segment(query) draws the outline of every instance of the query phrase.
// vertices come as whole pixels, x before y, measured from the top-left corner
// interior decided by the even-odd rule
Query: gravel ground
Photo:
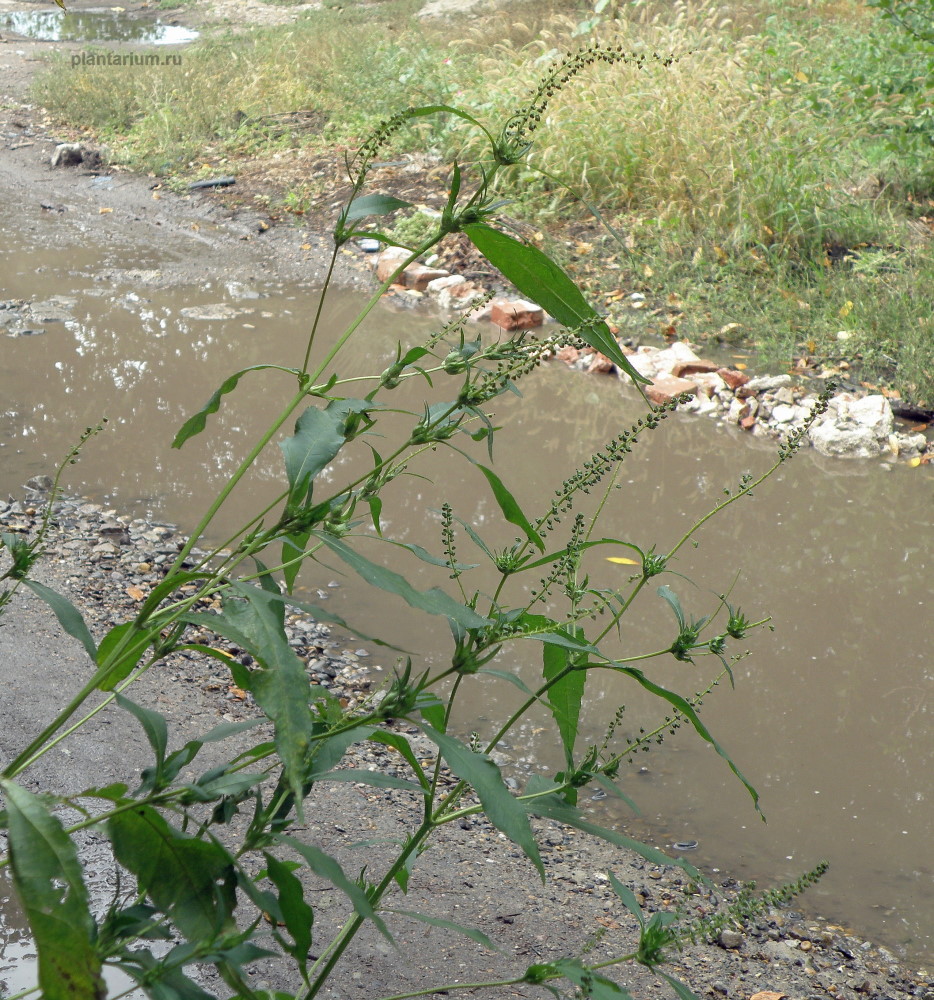
[[[413,870],[408,896],[391,899],[389,905],[476,926],[499,944],[503,953],[491,953],[458,935],[396,915],[387,918],[399,947],[393,948],[375,932],[362,934],[337,970],[328,996],[370,998],[447,983],[477,982],[519,974],[529,964],[587,952],[590,962],[627,952],[635,945],[635,923],[611,891],[608,870],[635,892],[646,914],[680,908],[690,917],[706,916],[734,900],[740,884],[722,872],[709,873],[712,885],[699,891],[678,867],[657,865],[551,821],[535,820],[548,878],[544,886],[519,851],[481,817],[444,828]],[[840,924],[782,907],[724,930],[714,942],[687,946],[667,968],[701,996],[742,1000],[806,1000],[913,997],[934,1000],[934,973],[902,966],[895,956]],[[37,576],[67,594],[83,612],[95,637],[131,614],[184,541],[172,525],[122,519],[117,512],[78,500],[63,500],[55,506],[55,526]],[[6,722],[0,733],[0,751],[5,757],[26,741],[76,687],[87,666],[80,649],[36,598],[19,596],[0,627],[0,709]],[[293,831],[338,858],[350,874],[365,866],[372,878],[391,857],[386,841],[399,840],[411,825],[415,804],[406,793],[349,782],[318,784],[306,808],[307,823]],[[133,698],[166,714],[174,746],[223,722],[256,716],[250,696],[236,688],[217,660],[182,652],[146,676],[134,690]],[[146,765],[147,748],[135,722],[124,713],[106,711],[26,774],[31,787],[65,791],[108,782]],[[302,615],[288,620],[290,639],[313,679],[350,704],[369,697],[385,676],[376,656]],[[31,491],[24,500],[0,502],[0,530],[32,533],[42,512],[42,492]],[[341,895],[309,879],[308,890],[316,910],[316,946],[343,916]],[[384,745],[364,744],[350,749],[345,765],[396,773],[396,758]],[[627,964],[612,975],[637,997],[664,995],[668,988],[645,970]],[[295,980],[272,959],[255,964],[250,974],[257,985],[295,989]],[[431,757],[431,745],[405,722],[387,724],[410,740],[418,757]],[[546,996],[540,989],[521,985],[504,991],[517,996]],[[234,657],[247,656],[224,640],[204,636]],[[98,867],[97,885],[104,888],[112,878]],[[479,989],[471,996],[503,996],[503,991]]]

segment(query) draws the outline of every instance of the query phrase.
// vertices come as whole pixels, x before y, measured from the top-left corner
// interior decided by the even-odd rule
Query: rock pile
[[[37,567],[40,578],[45,566],[77,596],[90,631],[97,641],[113,626],[133,617],[149,593],[163,578],[185,541],[174,525],[119,516],[115,510],[79,499],[63,499],[53,503],[53,519],[44,554]],[[370,686],[371,670],[380,671],[380,666],[363,666],[370,654],[366,649],[351,649],[331,635],[331,626],[317,622],[304,612],[287,613],[286,629],[290,645],[305,663],[310,681],[349,702],[364,697]],[[217,696],[220,715],[237,718],[251,707],[251,695],[236,687],[215,660],[191,651],[175,652],[165,663],[166,674],[174,681],[194,682]],[[38,528],[51,480],[43,475],[27,482],[27,499],[0,501],[0,530],[32,536]],[[190,639],[218,649],[247,666],[253,662],[249,654],[223,639],[204,630]],[[338,584],[331,581],[307,599],[323,603]],[[209,611],[218,605],[210,600],[199,609]]]
[[[643,345],[634,350],[622,347],[636,369],[652,381],[645,393],[656,406],[684,393],[692,397],[678,409],[719,419],[750,434],[784,440],[800,429],[810,415],[818,397],[813,380],[786,374],[752,377],[743,372],[700,357],[689,343],[677,342],[665,348]],[[880,393],[864,394],[850,391],[839,393],[807,433],[809,442],[822,456],[846,458],[900,458],[930,464],[934,457],[934,436],[897,430],[890,401]],[[488,297],[483,288],[463,277],[416,263],[405,268],[391,287],[392,294],[417,298],[429,294],[441,309],[466,312],[472,322],[491,322],[506,331],[537,328],[550,319],[537,305],[517,297],[500,296],[480,305]],[[574,368],[588,373],[619,374],[612,361],[597,351],[563,347],[554,356]],[[386,281],[410,253],[401,248],[389,247],[375,257],[378,280]]]

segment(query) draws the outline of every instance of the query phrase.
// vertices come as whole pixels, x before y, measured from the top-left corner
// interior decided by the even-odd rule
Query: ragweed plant
[[[496,227],[495,177],[529,153],[535,127],[550,96],[590,62],[630,58],[620,50],[591,47],[555,67],[498,134],[452,106],[412,108],[385,122],[347,163],[353,190],[335,225],[333,254],[322,301],[340,248],[362,233],[399,244],[366,221],[412,206],[383,194],[363,194],[375,155],[410,119],[453,113],[478,127],[489,143],[486,159],[474,165],[473,193],[461,198],[462,168],[453,162],[446,208],[329,349],[319,348],[320,308],[294,365],[267,362],[232,373],[174,437],[179,449],[198,435],[242,380],[261,368],[278,373],[286,390],[265,431],[247,452],[165,574],[134,615],[95,640],[76,607],[28,578],[42,541],[3,537],[12,564],[5,577],[32,587],[87,652],[94,671],[55,718],[4,765],[0,778],[12,876],[38,947],[40,992],[48,999],[97,1000],[107,994],[103,970],[117,967],[153,999],[186,1000],[206,997],[190,967],[209,963],[235,998],[312,1000],[333,979],[361,927],[370,923],[391,940],[391,894],[406,891],[410,873],[438,829],[481,813],[546,877],[531,817],[545,817],[588,831],[656,863],[679,865],[696,883],[704,880],[691,865],[587,820],[576,804],[581,788],[615,789],[622,765],[679,726],[689,726],[724,759],[758,806],[758,794],[698,715],[699,703],[738,655],[732,644],[769,619],[751,620],[721,597],[700,616],[687,614],[671,587],[657,589],[675,614],[676,626],[651,649],[628,649],[620,625],[710,516],[749,494],[801,445],[791,438],[768,473],[746,480],[670,547],[648,547],[600,534],[601,518],[617,494],[620,469],[643,435],[657,432],[678,403],[653,408],[564,478],[537,512],[526,514],[494,466],[495,427],[488,405],[532,376],[545,355],[570,338],[606,354],[638,389],[646,380],[630,365],[603,319],[553,260]],[[312,683],[284,632],[285,609],[298,606],[324,621],[340,621],[292,593],[302,566],[324,557],[337,559],[369,584],[448,624],[452,641],[447,663],[423,665],[406,658],[381,696],[349,708]],[[361,323],[404,268],[451,233],[462,231],[487,259],[565,327],[554,337],[480,335],[459,320],[419,343],[400,345],[394,363],[367,377],[341,378],[340,357]],[[416,797],[406,835],[382,870],[350,876],[299,828],[321,784],[341,779],[340,761],[358,743],[391,748],[407,770],[407,778],[354,770],[355,782],[406,788]],[[274,736],[197,775],[197,757],[205,742],[222,743],[243,727],[223,726],[170,752],[165,718],[127,697],[138,678],[179,649],[221,659],[234,684],[251,694]],[[393,482],[433,449],[450,449],[477,469],[516,540],[497,550],[448,498],[440,511],[440,556],[390,535]],[[154,756],[138,780],[61,796],[37,794],[27,787],[33,766],[99,712],[110,706],[131,713],[144,729]],[[638,946],[592,965],[587,952],[517,970],[516,976],[469,987],[569,983],[584,996],[625,999],[627,993],[599,970],[634,961],[656,971],[686,933],[669,917],[644,918],[631,890],[612,877],[613,889],[638,920]],[[617,711],[599,745],[579,747],[587,679],[598,670],[618,673],[656,698],[664,717],[631,741],[620,737]],[[540,705],[548,711],[564,764],[550,777],[535,775],[514,795],[491,754]],[[280,493],[233,536],[204,553],[217,513],[267,448],[280,448],[284,476]],[[519,706],[484,733],[459,733],[451,721],[458,698],[478,676],[510,683],[524,692]],[[90,827],[109,843],[114,863],[133,884],[102,913],[92,904],[74,838]],[[363,536],[397,545],[447,571],[452,586],[423,589],[360,552],[356,541]],[[651,678],[651,660],[668,656],[688,663],[709,654],[722,668],[709,686],[688,697]],[[593,586],[587,561],[619,546],[638,554],[637,573],[617,590]],[[347,902],[345,919],[331,939],[319,940],[309,873],[329,882]],[[244,966],[272,953],[292,967],[290,993],[252,987]],[[520,642],[541,651],[541,680],[531,687],[514,673],[507,651]],[[384,722],[401,719],[434,747],[428,758]],[[231,640],[248,655],[245,663],[220,656],[203,632]],[[414,406],[405,391],[423,383],[435,391]],[[440,973],[432,992],[463,990]],[[482,933],[441,922],[485,943]],[[662,973],[683,998],[688,988]],[[367,462],[335,462],[357,452]],[[394,1000],[430,991],[395,992]],[[478,563],[461,562],[465,548]]]

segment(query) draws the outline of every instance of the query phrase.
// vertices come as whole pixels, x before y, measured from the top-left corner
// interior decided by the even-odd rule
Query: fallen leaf
[[[99,210],[99,214],[109,214],[113,212],[113,208],[109,207],[101,207]]]
[[[921,456],[915,456],[907,462],[908,466],[914,468],[918,467],[922,464],[922,460]]]
[[[648,265],[643,266],[643,273],[645,277],[649,278],[653,277],[654,273],[653,269]]]
[[[739,362],[735,366],[736,370],[742,371],[746,370],[748,366],[744,363]]]
[[[312,249],[312,245],[309,243],[305,243],[301,245],[301,249],[304,250],[308,250]]]
[[[735,322],[730,323],[726,324],[719,329],[718,335],[723,336],[733,330],[741,328],[742,324]]]
[[[722,265],[728,262],[729,258],[726,252],[720,247],[715,245],[713,248],[718,262]]]
[[[840,309],[839,308],[838,314],[840,318],[844,318],[849,315],[852,310],[854,306],[853,302],[848,299]]]
[[[643,564],[641,562],[625,557],[606,557],[606,561],[613,563],[627,565],[634,565],[638,566]]]
[[[137,601],[141,601],[145,599],[146,593],[143,589],[135,585],[131,585],[126,588],[126,593],[132,598]]]
[[[807,75],[801,71],[797,71],[794,75],[794,79],[799,82],[804,83],[809,83],[809,79]],[[762,997],[761,1000],[767,1000],[767,997]]]

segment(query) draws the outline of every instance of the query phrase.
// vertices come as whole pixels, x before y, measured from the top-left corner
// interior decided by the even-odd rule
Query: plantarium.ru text
[[[487,407],[533,373],[546,353],[565,343],[586,343],[609,357],[639,387],[641,383],[604,321],[556,263],[496,227],[498,178],[531,154],[534,133],[552,95],[592,62],[641,62],[620,49],[592,46],[555,65],[523,106],[501,129],[490,129],[467,112],[447,105],[410,108],[382,124],[347,163],[353,190],[335,225],[332,269],[343,246],[364,235],[403,245],[366,221],[412,207],[387,195],[363,193],[372,162],[409,122],[431,116],[457,116],[485,137],[488,153],[468,171],[452,163],[445,211],[329,349],[318,349],[319,310],[292,366],[274,361],[234,372],[176,434],[175,447],[189,446],[243,378],[279,378],[286,391],[266,430],[238,465],[164,576],[132,617],[95,639],[75,606],[31,576],[49,530],[51,511],[34,537],[5,534],[2,607],[23,587],[46,601],[66,632],[83,644],[95,670],[59,714],[3,767],[1,781],[11,874],[38,949],[38,988],[47,1000],[93,1000],[106,995],[105,970],[117,968],[148,996],[168,1000],[207,998],[196,967],[213,966],[232,998],[310,1000],[345,974],[342,960],[361,928],[372,924],[392,945],[398,916],[457,931],[493,949],[488,936],[456,921],[395,908],[435,831],[480,813],[527,857],[531,873],[548,878],[537,840],[540,817],[581,829],[657,864],[678,865],[695,884],[705,880],[691,865],[587,820],[577,801],[586,786],[621,797],[617,778],[640,750],[685,724],[719,755],[759,809],[758,794],[698,715],[698,702],[744,653],[738,642],[769,619],[743,614],[727,590],[694,614],[682,606],[669,565],[709,519],[746,497],[796,451],[806,427],[784,444],[770,470],[754,480],[745,477],[671,546],[647,548],[601,534],[601,515],[619,497],[621,465],[642,437],[658,430],[678,403],[652,408],[566,477],[537,511],[522,511],[495,465],[496,428]],[[420,667],[401,652],[394,679],[379,695],[349,709],[309,679],[284,630],[288,606],[356,630],[292,594],[301,569],[321,558],[335,559],[377,589],[447,623],[452,638],[448,662]],[[522,333],[490,339],[455,321],[423,342],[399,345],[395,363],[369,377],[340,378],[340,355],[401,269],[457,231],[465,234],[484,257],[563,326],[563,332],[537,340]],[[632,942],[600,962],[588,962],[588,948],[478,983],[458,982],[440,966],[430,989],[386,992],[395,999],[427,993],[523,985],[611,1000],[629,995],[607,972],[633,962],[655,973],[684,999],[692,992],[663,968],[682,943],[719,934],[725,925],[798,893],[824,871],[820,864],[792,885],[687,919],[662,911],[646,916],[632,887],[607,872],[621,914],[631,912]],[[224,725],[172,751],[165,717],[129,697],[134,683],[178,649],[218,659],[271,723],[273,735],[244,750],[241,744],[198,776],[198,756],[205,744],[233,746],[245,726]],[[350,875],[302,829],[321,785],[342,780],[407,791],[413,802],[407,829],[384,868]],[[498,549],[489,530],[460,519],[454,497],[437,512],[438,552],[390,536],[394,479],[417,472],[420,454],[446,448],[476,467],[514,541]],[[32,767],[102,710],[130,712],[147,736],[153,760],[138,778],[59,797],[27,788]],[[578,738],[588,677],[599,670],[621,674],[658,701],[659,720],[645,720],[636,738],[620,736],[621,710],[611,709],[602,741],[582,747]],[[275,442],[282,451],[284,477],[280,496],[210,553],[199,550],[227,498]],[[560,770],[513,790],[497,762],[496,748],[543,706],[565,759]],[[520,688],[520,707],[482,733],[461,734],[451,722],[459,694],[478,680]],[[420,589],[359,551],[362,536],[407,548],[413,557],[445,569],[450,586]],[[626,649],[621,624],[654,591],[671,608],[670,628],[649,650]],[[118,891],[103,909],[89,892],[78,841],[88,829],[106,839]],[[668,656],[689,664],[701,660],[714,668],[702,693],[684,695],[654,681],[647,664]],[[623,550],[635,569],[622,589],[600,589],[589,583],[588,560]],[[346,912],[337,932],[320,940],[311,878],[326,882],[344,898]],[[340,768],[351,746],[366,742],[391,750],[407,774]],[[290,967],[288,992],[250,984],[249,963],[273,955]],[[509,648],[518,642],[541,648],[542,680],[530,687],[510,669]],[[206,631],[234,643],[248,655],[238,662],[199,637]],[[420,742],[417,754],[412,740],[386,722],[401,719]],[[91,428],[62,468],[97,430]]]

